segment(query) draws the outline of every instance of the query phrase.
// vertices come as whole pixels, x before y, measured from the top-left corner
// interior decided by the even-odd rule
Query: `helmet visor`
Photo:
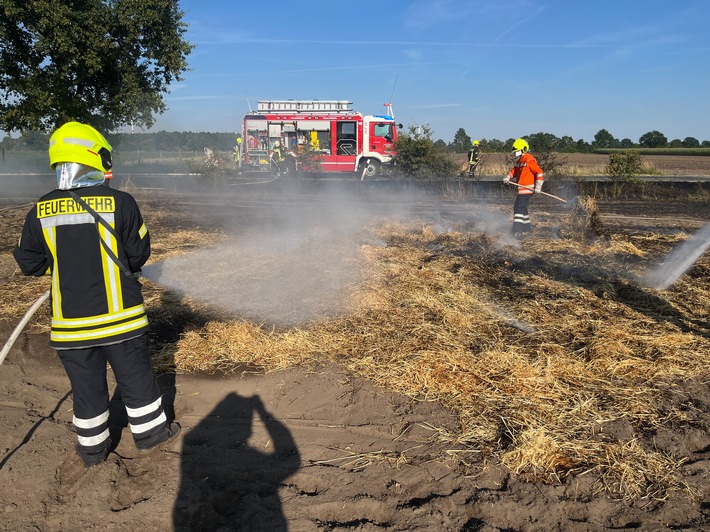
[[[105,176],[102,171],[79,163],[61,163],[56,165],[55,170],[57,182],[57,188],[63,190],[99,185],[105,181]]]

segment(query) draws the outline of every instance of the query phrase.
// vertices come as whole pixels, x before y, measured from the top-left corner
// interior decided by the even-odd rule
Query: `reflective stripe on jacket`
[[[119,237],[119,241],[69,196],[67,191],[55,190],[42,197],[27,215],[20,240],[14,252],[18,264],[25,275],[39,276],[51,273],[51,299],[52,319],[50,345],[57,349],[66,349],[111,344],[144,334],[149,328],[139,281],[122,273],[101,244],[100,237],[128,269],[138,272],[150,256],[150,237],[134,198],[124,192],[101,185],[73,190],[114,228]]]
[[[544,173],[534,157],[529,152],[522,155],[508,175],[511,181],[528,188],[518,187],[518,194],[533,194],[536,181],[544,181]]]

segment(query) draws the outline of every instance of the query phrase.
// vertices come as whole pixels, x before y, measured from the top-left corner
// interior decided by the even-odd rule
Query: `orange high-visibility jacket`
[[[544,181],[544,173],[534,157],[529,153],[524,153],[516,163],[514,167],[510,171],[508,175],[511,181],[528,188],[518,187],[518,194],[533,194],[534,188],[536,181]]]

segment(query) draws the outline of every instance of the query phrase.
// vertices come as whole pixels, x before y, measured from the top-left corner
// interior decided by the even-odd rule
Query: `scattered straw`
[[[671,457],[652,450],[644,449],[636,439],[626,442],[610,443],[603,448],[603,455],[598,456],[598,465],[592,469],[599,473],[599,483],[600,489],[622,494],[629,499],[636,499],[645,498],[657,500],[666,499],[673,491],[684,491],[692,497],[698,497],[683,481],[679,471],[680,463]]]
[[[562,226],[563,234],[568,238],[575,238],[579,240],[586,240],[608,236],[608,232],[604,227],[600,218],[596,202],[593,198],[586,196],[581,196],[576,199],[565,221]]]
[[[707,378],[706,353],[710,351],[710,339],[681,326],[690,317],[679,303],[683,296],[659,295],[631,284],[632,266],[645,258],[644,250],[621,241],[602,246],[582,244],[575,239],[525,242],[529,253],[519,258],[513,248],[500,249],[484,235],[455,232],[440,234],[427,227],[388,225],[377,230],[375,236],[389,245],[362,247],[368,278],[351,294],[349,315],[289,331],[264,330],[245,321],[215,322],[185,334],[176,346],[175,363],[178,371],[235,371],[247,364],[274,371],[297,365],[335,361],[382,387],[425,400],[438,400],[458,413],[461,429],[456,433],[438,432],[438,437],[460,453],[466,450],[499,454],[503,463],[524,478],[552,483],[571,473],[595,472],[605,489],[629,500],[643,495],[660,499],[681,486],[677,461],[648,450],[639,451],[631,442],[612,443],[599,428],[623,420],[638,434],[678,420],[661,408],[665,386],[683,379]],[[695,294],[694,304],[708,306],[707,278],[696,280],[706,287],[705,295]],[[630,474],[648,468],[650,474]]]
[[[367,277],[350,295],[347,315],[289,330],[268,329],[246,321],[221,318],[187,300],[169,295],[147,281],[143,287],[152,322],[159,332],[181,322],[180,339],[153,345],[176,370],[213,372],[275,371],[294,366],[335,362],[382,387],[421,400],[437,400],[458,414],[459,428],[451,433],[439,428],[433,431],[454,456],[498,457],[510,470],[531,481],[556,482],[571,474],[594,474],[600,489],[626,499],[645,497],[662,500],[675,490],[688,490],[679,474],[680,460],[641,446],[641,435],[691,419],[693,411],[667,407],[672,387],[689,379],[708,379],[707,354],[710,350],[710,260],[706,255],[668,291],[660,293],[638,286],[634,281],[651,259],[668,251],[681,236],[660,235],[600,238],[594,203],[580,203],[561,239],[527,238],[522,248],[501,247],[487,235],[458,231],[438,233],[429,227],[390,224],[371,228],[374,244],[361,247]],[[27,280],[15,275],[2,285],[2,318],[14,317],[47,289],[47,279]],[[221,237],[190,226],[163,233],[156,222],[153,261]],[[385,452],[343,457],[353,468],[384,460],[395,465],[404,458]],[[628,427],[620,437],[609,437],[614,426]],[[154,223],[163,214],[152,212]]]

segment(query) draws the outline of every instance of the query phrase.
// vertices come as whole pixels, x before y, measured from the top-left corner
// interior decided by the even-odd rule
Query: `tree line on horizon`
[[[710,140],[700,141],[693,137],[669,140],[664,134],[656,130],[645,133],[635,142],[628,138],[618,140],[607,129],[601,129],[596,133],[592,142],[588,142],[582,139],[576,140],[569,136],[558,137],[550,133],[540,132],[524,136],[533,151],[555,152],[562,153],[592,153],[598,150],[647,148],[651,149],[666,148],[710,148]],[[452,142],[447,144],[442,140],[435,141],[435,145],[443,150],[459,153],[467,152],[471,149],[472,140],[463,127],[459,128],[455,134]],[[509,152],[515,139],[511,138],[504,140],[479,138],[479,148],[485,152]]]
[[[524,136],[533,151],[568,153],[592,153],[597,150],[647,148],[710,148],[710,140],[701,141],[692,137],[668,141],[667,137],[657,130],[645,132],[636,143],[627,138],[619,140],[604,128],[596,133],[592,142],[588,142],[582,139],[576,140],[569,136],[558,137],[551,133],[539,132]],[[107,133],[106,138],[116,151],[174,152],[189,152],[202,151],[205,147],[220,151],[232,151],[240,134],[233,132],[216,133],[212,132],[179,132],[157,131],[159,132],[123,133]],[[37,131],[24,131],[17,137],[6,136],[0,143],[0,148],[9,151],[39,151],[47,149],[50,134]],[[458,153],[468,152],[473,141],[463,128],[458,128],[452,141],[448,143],[441,139],[433,141],[435,147],[442,151]],[[480,138],[479,141],[482,152],[507,152],[511,149],[514,138],[504,140]]]

